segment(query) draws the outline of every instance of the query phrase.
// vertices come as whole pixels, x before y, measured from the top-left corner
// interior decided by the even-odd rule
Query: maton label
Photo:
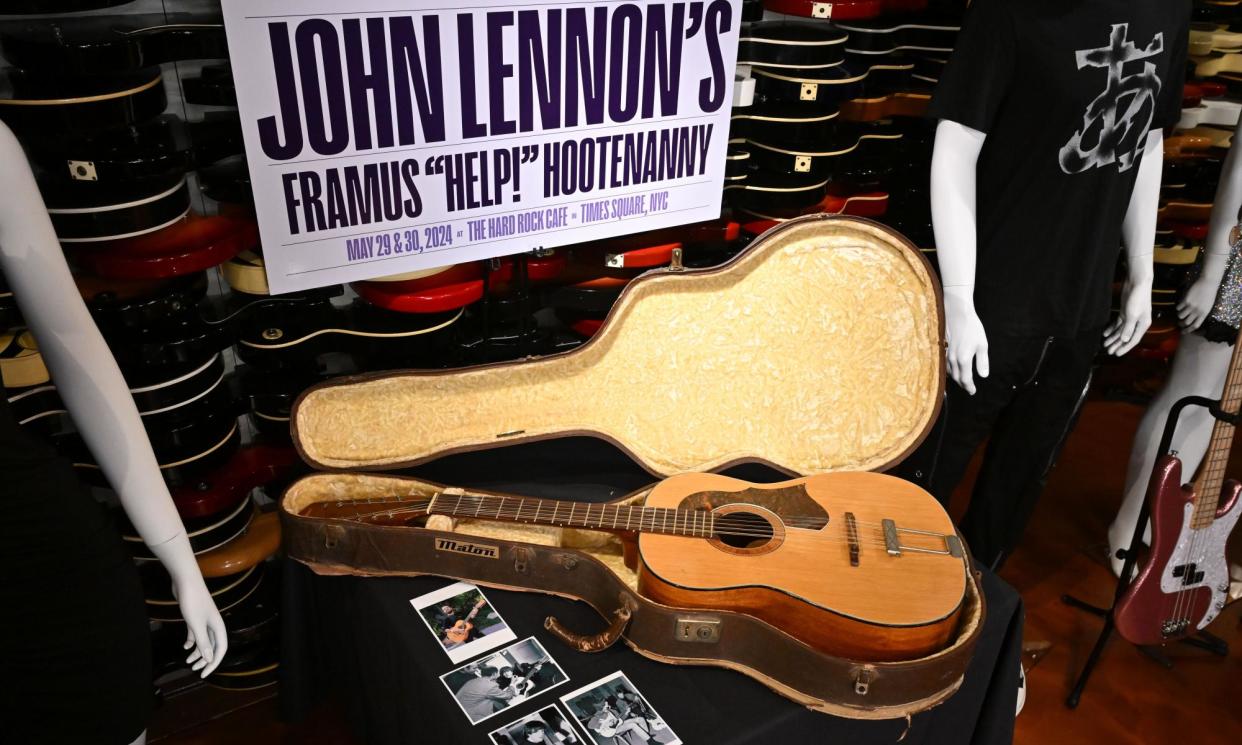
[[[497,547],[442,538],[438,538],[435,545],[437,550],[450,551],[475,556],[494,559],[499,558],[499,551]]]

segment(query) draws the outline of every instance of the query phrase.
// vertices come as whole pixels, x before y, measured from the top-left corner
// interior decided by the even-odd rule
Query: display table
[[[416,614],[409,600],[451,583],[443,578],[320,576],[292,560],[285,569],[281,674],[282,715],[296,721],[327,697],[336,698],[359,742],[374,745],[422,743],[489,743],[489,731],[556,702],[560,696],[621,669],[685,742],[727,745],[750,743],[895,743],[908,726],[905,720],[870,722],[841,719],[804,709],[740,674],[722,669],[672,666],[645,659],[621,643],[598,655],[574,652],[543,630],[543,619],[553,614],[573,630],[596,632],[605,622],[585,604],[543,595],[487,589],[488,598],[520,639],[534,635],[569,676],[569,682],[472,727],[438,677],[455,667]],[[985,570],[982,581],[989,611],[975,657],[960,691],[942,706],[914,717],[903,744],[1008,744],[1012,739],[1022,628],[1021,600],[1013,589]],[[420,479],[550,498],[611,499],[652,481],[610,447],[592,440],[577,439],[457,456],[418,470]],[[774,480],[773,472],[750,468],[732,470],[729,474],[755,481]]]

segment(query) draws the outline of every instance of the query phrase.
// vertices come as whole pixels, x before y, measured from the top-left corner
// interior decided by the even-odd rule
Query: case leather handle
[[[614,619],[608,628],[596,635],[583,635],[572,632],[559,622],[557,618],[550,616],[545,619],[544,627],[564,643],[580,652],[586,652],[591,653],[604,651],[612,646],[620,639],[632,616],[632,610],[628,607],[621,607],[614,612]]]

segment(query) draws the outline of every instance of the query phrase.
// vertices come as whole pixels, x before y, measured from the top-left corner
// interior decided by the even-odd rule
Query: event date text
[[[451,224],[444,224],[415,229],[387,232],[346,240],[347,261],[355,261],[406,254],[417,254],[429,249],[439,249],[453,245],[454,235]]]

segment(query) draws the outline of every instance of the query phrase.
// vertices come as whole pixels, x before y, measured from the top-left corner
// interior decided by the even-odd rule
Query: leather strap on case
[[[608,628],[598,634],[592,635],[581,635],[570,631],[551,615],[545,619],[544,628],[567,645],[581,652],[588,653],[601,652],[613,646],[622,636],[632,617],[632,611],[628,606],[624,606],[613,612],[614,619]]]

